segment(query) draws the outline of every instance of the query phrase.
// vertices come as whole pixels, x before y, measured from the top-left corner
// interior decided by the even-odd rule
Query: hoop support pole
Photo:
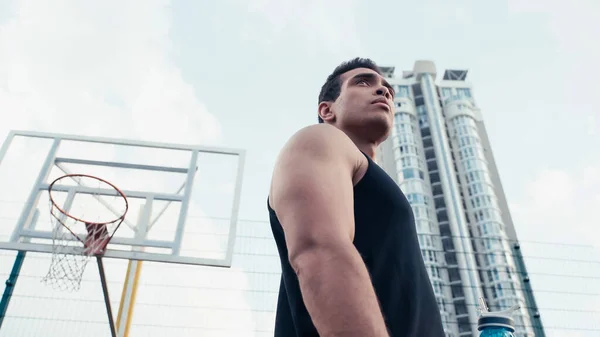
[[[128,264],[127,273],[124,284],[117,320],[117,329],[119,337],[128,337],[130,329],[137,290],[139,282],[140,272],[141,274],[142,261],[129,260]],[[133,283],[130,278],[133,273]]]
[[[109,324],[111,331],[111,337],[117,337],[116,332],[111,306],[108,290],[107,283],[102,260],[102,256],[96,256],[100,277],[103,290],[104,299],[106,307]]]
[[[128,265],[127,272],[125,277],[117,319],[117,331],[118,337],[128,337],[132,319],[141,270],[142,264],[142,260],[129,260]],[[153,197],[149,196],[144,204],[140,206],[138,217],[138,223],[135,240],[142,240],[146,238],[148,228],[148,224],[151,218]],[[135,247],[134,250],[139,251],[143,251],[142,247]]]
[[[6,284],[4,293],[0,302],[0,329],[6,314],[7,310],[12,297],[12,294],[16,285],[19,275],[27,253],[27,251],[23,250],[19,250],[15,259],[11,273],[8,279],[5,284]],[[33,212],[32,221],[28,224],[27,224],[26,228],[31,228],[32,224],[36,224],[39,216],[39,212],[36,208]],[[23,242],[30,242],[32,239],[26,238]],[[2,154],[0,151],[0,161],[2,158]]]
[[[18,277],[26,255],[26,251],[18,251],[17,255],[10,274],[6,284],[2,299],[0,302],[0,327],[1,327],[7,311]]]

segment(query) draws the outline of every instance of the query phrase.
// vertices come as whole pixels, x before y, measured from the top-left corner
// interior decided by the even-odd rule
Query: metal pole
[[[117,318],[117,331],[118,337],[128,337],[129,333],[135,304],[135,300],[137,292],[142,265],[142,261],[136,261],[130,260],[128,266],[127,272],[122,292],[121,300]],[[149,222],[151,218],[153,197],[150,196],[146,198],[146,203],[141,206],[139,211],[137,229],[135,236],[135,240],[140,242],[146,238],[149,227]],[[143,247],[133,247],[133,251],[143,251]],[[158,215],[155,220],[158,220]]]
[[[17,255],[10,274],[8,279],[5,284],[6,284],[5,290],[0,303],[0,327],[1,327],[7,311],[18,277],[26,255],[27,251],[20,250]],[[33,213],[33,217],[31,222],[27,224],[27,228],[31,228],[36,223],[39,216],[39,212],[36,208]],[[29,238],[25,238],[23,242],[29,242],[32,240]],[[0,156],[2,155],[0,152]]]
[[[117,318],[117,327],[118,337],[128,337],[129,335],[135,302],[139,281],[140,274],[142,265],[142,261],[138,261],[130,260],[129,263],[120,306]]]
[[[8,306],[10,302],[14,288],[15,288],[16,284],[21,268],[23,264],[26,253],[25,251],[18,251],[14,264],[8,279],[5,284],[6,284],[5,290],[3,294],[2,299],[0,303],[0,327],[1,327],[7,311]]]
[[[104,268],[101,256],[96,256],[100,277],[103,290],[104,299],[105,301],[108,318],[111,331],[111,336],[116,337],[116,331],[110,302],[107,284]]]

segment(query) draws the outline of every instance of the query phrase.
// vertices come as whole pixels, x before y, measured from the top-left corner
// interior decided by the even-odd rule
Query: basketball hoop
[[[42,281],[62,290],[79,290],[84,270],[91,256],[101,257],[104,253],[108,244],[124,219],[128,209],[128,202],[124,193],[111,183],[105,180],[94,176],[82,174],[67,174],[56,179],[48,187],[52,228],[52,259],[49,271]]]

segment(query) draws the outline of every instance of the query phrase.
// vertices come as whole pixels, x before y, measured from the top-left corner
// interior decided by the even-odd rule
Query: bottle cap
[[[480,331],[486,328],[491,327],[500,327],[505,328],[512,332],[515,331],[513,318],[506,316],[499,312],[490,312],[486,314],[479,317],[478,322],[478,330]]]
[[[494,312],[489,312],[485,304],[485,300],[482,298],[480,298],[480,316],[478,320],[478,330],[480,331],[486,328],[491,327],[498,327],[505,328],[512,332],[516,331],[515,330],[515,325],[514,320],[512,317],[512,313],[520,307],[517,305],[507,310]]]

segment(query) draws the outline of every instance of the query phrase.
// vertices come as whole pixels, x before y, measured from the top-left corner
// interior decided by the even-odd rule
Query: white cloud
[[[591,115],[590,113],[587,118],[587,134],[590,136],[595,136],[600,128],[600,119],[595,115]]]
[[[181,71],[170,58],[170,24],[169,1],[79,1],[75,0],[33,1],[17,1],[11,16],[0,24],[0,138],[4,138],[10,129],[17,129],[195,144],[220,142],[220,132],[218,120],[208,112],[196,94],[193,87],[182,78]],[[186,278],[183,273],[176,276],[191,282],[199,279],[226,286],[227,298],[237,306],[247,310],[235,318],[251,331],[254,325],[244,291],[248,279],[243,272],[235,269],[212,276],[210,270],[205,273],[194,267],[180,269],[200,273]],[[178,317],[182,326],[197,323],[197,317],[189,317],[195,303],[203,303],[204,298],[181,294],[177,297],[170,293],[171,299],[189,301],[192,307],[186,316]],[[51,291],[40,284],[39,275],[35,274],[33,286],[20,288],[27,296],[50,295]],[[159,268],[142,277],[143,281],[172,286],[163,280],[165,269]],[[36,318],[47,317],[46,313],[30,306],[24,308],[26,316],[37,322]],[[214,313],[206,312],[207,325],[229,326]],[[60,334],[60,329],[68,329],[70,325],[54,322],[50,334]],[[65,293],[53,293],[59,300],[52,300],[51,306],[64,306]],[[95,280],[87,289],[93,288],[95,295],[100,296],[99,283]],[[147,323],[150,317],[138,314],[135,319]],[[118,301],[120,293],[120,289],[111,293],[113,301]],[[60,309],[70,320],[76,312]],[[122,280],[125,274],[113,273],[111,277]],[[82,154],[90,155],[90,149],[75,149]],[[156,303],[150,311],[163,312]],[[82,293],[79,299],[85,301],[91,300]],[[157,292],[169,291],[162,288],[153,288]],[[13,262],[3,255],[1,261]],[[30,156],[31,152],[22,152],[24,157]]]
[[[141,2],[87,2],[62,0],[51,1],[17,1],[13,15],[0,26],[0,108],[3,121],[0,125],[0,139],[11,129],[17,129],[195,144],[219,142],[220,128],[217,118],[210,114],[196,95],[193,87],[182,78],[179,68],[170,59],[170,18],[167,1],[154,0]],[[61,147],[62,155],[81,159],[112,160],[148,163],[148,158],[140,158],[140,152],[117,153],[116,148],[103,148],[102,152],[95,146],[69,148],[64,143]],[[169,165],[168,154],[163,151],[151,159],[154,165]],[[114,181],[115,177],[104,170],[101,177]],[[161,181],[150,179],[144,184],[161,186]],[[132,172],[121,172],[121,181],[129,179],[122,178]],[[170,165],[174,167],[182,163],[171,160]],[[141,155],[148,157],[151,153],[146,152]]]
[[[586,244],[599,248],[600,244],[596,238],[600,233],[596,213],[600,206],[600,163],[595,152],[588,152],[586,157],[587,166],[567,171],[548,169],[539,172],[535,180],[523,189],[520,200],[513,199],[514,203],[511,207],[519,235],[528,239],[555,242],[568,242]],[[600,74],[600,68],[593,66],[600,57],[600,49],[594,47],[597,43],[597,37],[600,33],[600,24],[596,18],[600,5],[596,0],[577,0],[569,2],[551,1],[525,1],[508,0],[509,9],[512,13],[528,15],[545,19],[547,31],[554,41],[554,52],[547,57],[555,61],[553,65],[557,73],[547,76],[560,78],[556,85],[558,90],[564,90],[561,96],[568,97],[570,106],[575,114],[579,111],[589,111],[578,119],[586,125],[582,131],[591,137],[588,143],[576,144],[584,149],[595,141],[598,128],[599,114],[589,106],[589,97],[594,97],[600,89],[600,83],[596,80]],[[600,255],[597,248],[595,254]]]
[[[546,169],[541,171],[531,183],[523,188],[523,197],[517,200],[511,207],[519,235],[526,240],[536,240],[554,242],[579,242],[583,244],[598,245],[596,238],[600,233],[597,223],[596,210],[600,208],[600,181],[599,166],[588,166],[587,168],[571,173],[556,169]]]
[[[592,166],[591,165],[586,167],[583,171],[582,178],[582,182],[584,186],[589,186],[591,189],[592,187],[600,185],[600,167]]]
[[[63,0],[59,1],[23,1],[18,3],[13,17],[0,26],[0,104],[4,116],[17,117],[1,126],[0,135],[9,129],[29,129],[57,132],[85,134],[179,142],[216,142],[220,134],[218,120],[208,112],[196,96],[192,87],[183,80],[179,70],[169,59],[169,14],[166,1],[124,2],[84,2]]]
[[[600,289],[593,278],[598,276],[596,265],[600,259],[600,245],[597,238],[600,234],[597,217],[597,211],[600,207],[600,165],[590,165],[586,168],[571,172],[555,169],[545,169],[539,172],[533,181],[523,188],[521,195],[511,206],[511,211],[522,247],[525,260],[532,282],[537,301],[549,336],[579,336],[575,332],[551,327],[569,327],[594,328],[590,323],[600,318],[596,313],[582,313],[575,310],[595,310],[600,302],[598,296],[580,296],[577,292],[597,294]],[[549,308],[563,308],[565,311],[557,311]],[[573,295],[567,295],[563,292],[573,292]]]
[[[218,120],[207,111],[194,92],[194,88],[183,80],[178,67],[169,59],[170,46],[168,1],[153,0],[141,2],[87,2],[63,0],[50,2],[40,1],[16,1],[13,15],[0,24],[0,136],[3,140],[9,129],[16,129],[184,143],[213,143],[219,141],[220,133]],[[115,148],[104,148],[100,152],[97,146],[80,147],[63,144],[61,156],[69,156],[80,159],[142,161],[148,164],[149,155],[154,165],[169,165],[164,151],[153,157],[151,153],[117,152]],[[22,143],[13,143],[12,147],[25,150],[16,152],[22,159],[10,167],[3,165],[6,180],[5,191],[21,181],[24,175],[21,166],[34,157],[34,153]],[[119,181],[136,180],[131,172],[122,172]],[[161,186],[161,180],[149,179],[143,183],[151,190],[151,185]],[[105,170],[101,176],[112,181],[116,178]],[[35,165],[25,165],[28,170],[40,170]],[[171,160],[170,165],[175,167],[181,163]],[[29,190],[19,189],[25,194]]]
[[[269,44],[284,39],[292,39],[303,46],[300,48],[312,56],[321,50],[339,57],[346,57],[350,53],[354,54],[361,53],[362,49],[358,38],[357,27],[359,23],[356,19],[358,0],[343,0],[322,1],[312,0],[306,1],[284,0],[239,0],[239,5],[246,9],[253,21],[248,23],[243,32],[245,38],[255,41]],[[257,28],[266,24],[267,28],[262,29]]]
[[[531,183],[527,190],[528,194],[534,197],[532,200],[532,206],[536,209],[547,211],[565,204],[573,198],[573,182],[571,178],[566,172],[558,170],[543,170],[538,176],[536,180]]]
[[[600,88],[597,78],[600,74],[600,68],[594,66],[600,57],[600,49],[595,47],[597,43],[597,38],[600,33],[600,23],[597,19],[597,14],[600,10],[600,2],[593,0],[576,0],[568,2],[560,1],[528,1],[508,0],[509,8],[513,13],[542,14],[546,19],[548,32],[554,37],[556,45],[556,55],[565,62],[558,70],[566,71],[568,79],[573,85],[569,86],[574,92],[578,92],[582,95],[595,95]],[[549,59],[555,55],[548,55]]]

